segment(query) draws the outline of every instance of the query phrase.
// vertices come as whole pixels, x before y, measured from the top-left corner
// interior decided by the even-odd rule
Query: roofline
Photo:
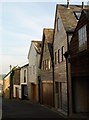
[[[13,68],[20,69],[20,66],[19,68],[15,68],[18,66],[14,66],[10,71],[11,72],[9,72],[2,78],[4,79],[12,72]]]
[[[27,64],[23,65],[21,68],[29,66],[28,62]]]
[[[31,48],[33,42],[38,42],[36,41],[41,42],[43,41],[40,40],[31,40],[30,48],[29,49],[27,58],[29,59],[29,56]]]
[[[33,40],[30,42],[41,42],[41,40]]]
[[[53,30],[55,28],[43,28],[43,30]]]
[[[43,52],[45,39],[44,38],[45,32],[43,31],[48,30],[53,30],[53,34],[54,34],[54,28],[43,28],[42,40],[41,53],[39,65],[40,70],[41,68],[42,60],[43,56]],[[53,40],[52,43],[50,44],[53,44]],[[54,36],[55,35],[53,35],[53,36]]]

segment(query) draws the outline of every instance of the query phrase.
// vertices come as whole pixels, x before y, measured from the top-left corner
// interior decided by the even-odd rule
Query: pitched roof
[[[29,66],[29,64],[26,64],[21,67],[22,68]]]
[[[78,21],[77,21],[75,16],[74,13],[76,11],[82,11],[82,6],[80,5],[70,5],[69,10],[66,5],[63,5],[57,4],[57,10],[58,10],[63,23],[64,27],[66,31],[71,31],[72,30],[73,32],[76,27]],[[85,6],[84,8],[86,8]]]
[[[52,43],[53,41],[53,35],[54,29],[50,28],[44,28],[43,31],[43,33],[45,37],[45,41],[48,43]],[[43,38],[43,40],[44,40],[44,39]]]
[[[43,30],[42,43],[41,52],[40,63],[39,67],[41,68],[42,59],[43,55],[44,43],[46,42],[48,45],[49,51],[51,54],[51,44],[53,43],[53,39],[54,29],[50,28],[44,28]]]
[[[82,11],[86,14],[86,16],[88,19],[89,21],[89,9],[85,10]]]
[[[38,54],[42,53],[41,52],[41,47],[42,41],[35,41],[33,40],[32,42],[34,46],[34,47]]]

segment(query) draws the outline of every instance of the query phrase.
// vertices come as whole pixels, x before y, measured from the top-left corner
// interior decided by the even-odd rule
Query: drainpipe
[[[38,76],[38,97],[39,101],[38,99],[39,103],[41,103],[41,96],[40,98],[41,94],[40,91],[41,93],[41,88],[40,90],[41,86],[41,78],[42,77]]]
[[[69,117],[69,85],[68,72],[68,61],[69,53],[67,52],[65,52],[64,56],[66,60],[66,71],[67,83],[67,104],[68,110],[67,114]]]
[[[54,73],[54,55],[53,44],[52,45],[52,50],[53,56],[52,63],[52,67],[53,79],[53,107],[55,107],[55,86]]]

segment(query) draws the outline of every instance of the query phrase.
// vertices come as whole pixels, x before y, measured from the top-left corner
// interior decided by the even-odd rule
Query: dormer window
[[[59,33],[60,29],[60,18],[58,16],[57,21],[57,30]]]
[[[79,20],[81,15],[81,11],[74,11],[74,14],[77,20]]]

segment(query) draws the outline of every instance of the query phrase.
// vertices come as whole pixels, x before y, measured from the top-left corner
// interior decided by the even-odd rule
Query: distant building
[[[18,99],[19,98],[19,94],[20,84],[20,67],[16,68],[14,72],[13,85],[13,97]]]
[[[19,93],[19,98],[22,99],[28,99],[28,90],[27,86],[28,76],[28,64],[23,65],[20,69],[20,80]],[[19,83],[18,82],[18,84],[19,84]]]
[[[5,76],[5,74],[0,74],[0,95],[4,94],[3,93],[3,79]]]
[[[6,98],[10,98],[10,72],[7,74],[6,75],[3,79],[3,97]]]
[[[2,95],[3,89],[2,91],[3,85],[3,80],[0,80],[0,96]]]

